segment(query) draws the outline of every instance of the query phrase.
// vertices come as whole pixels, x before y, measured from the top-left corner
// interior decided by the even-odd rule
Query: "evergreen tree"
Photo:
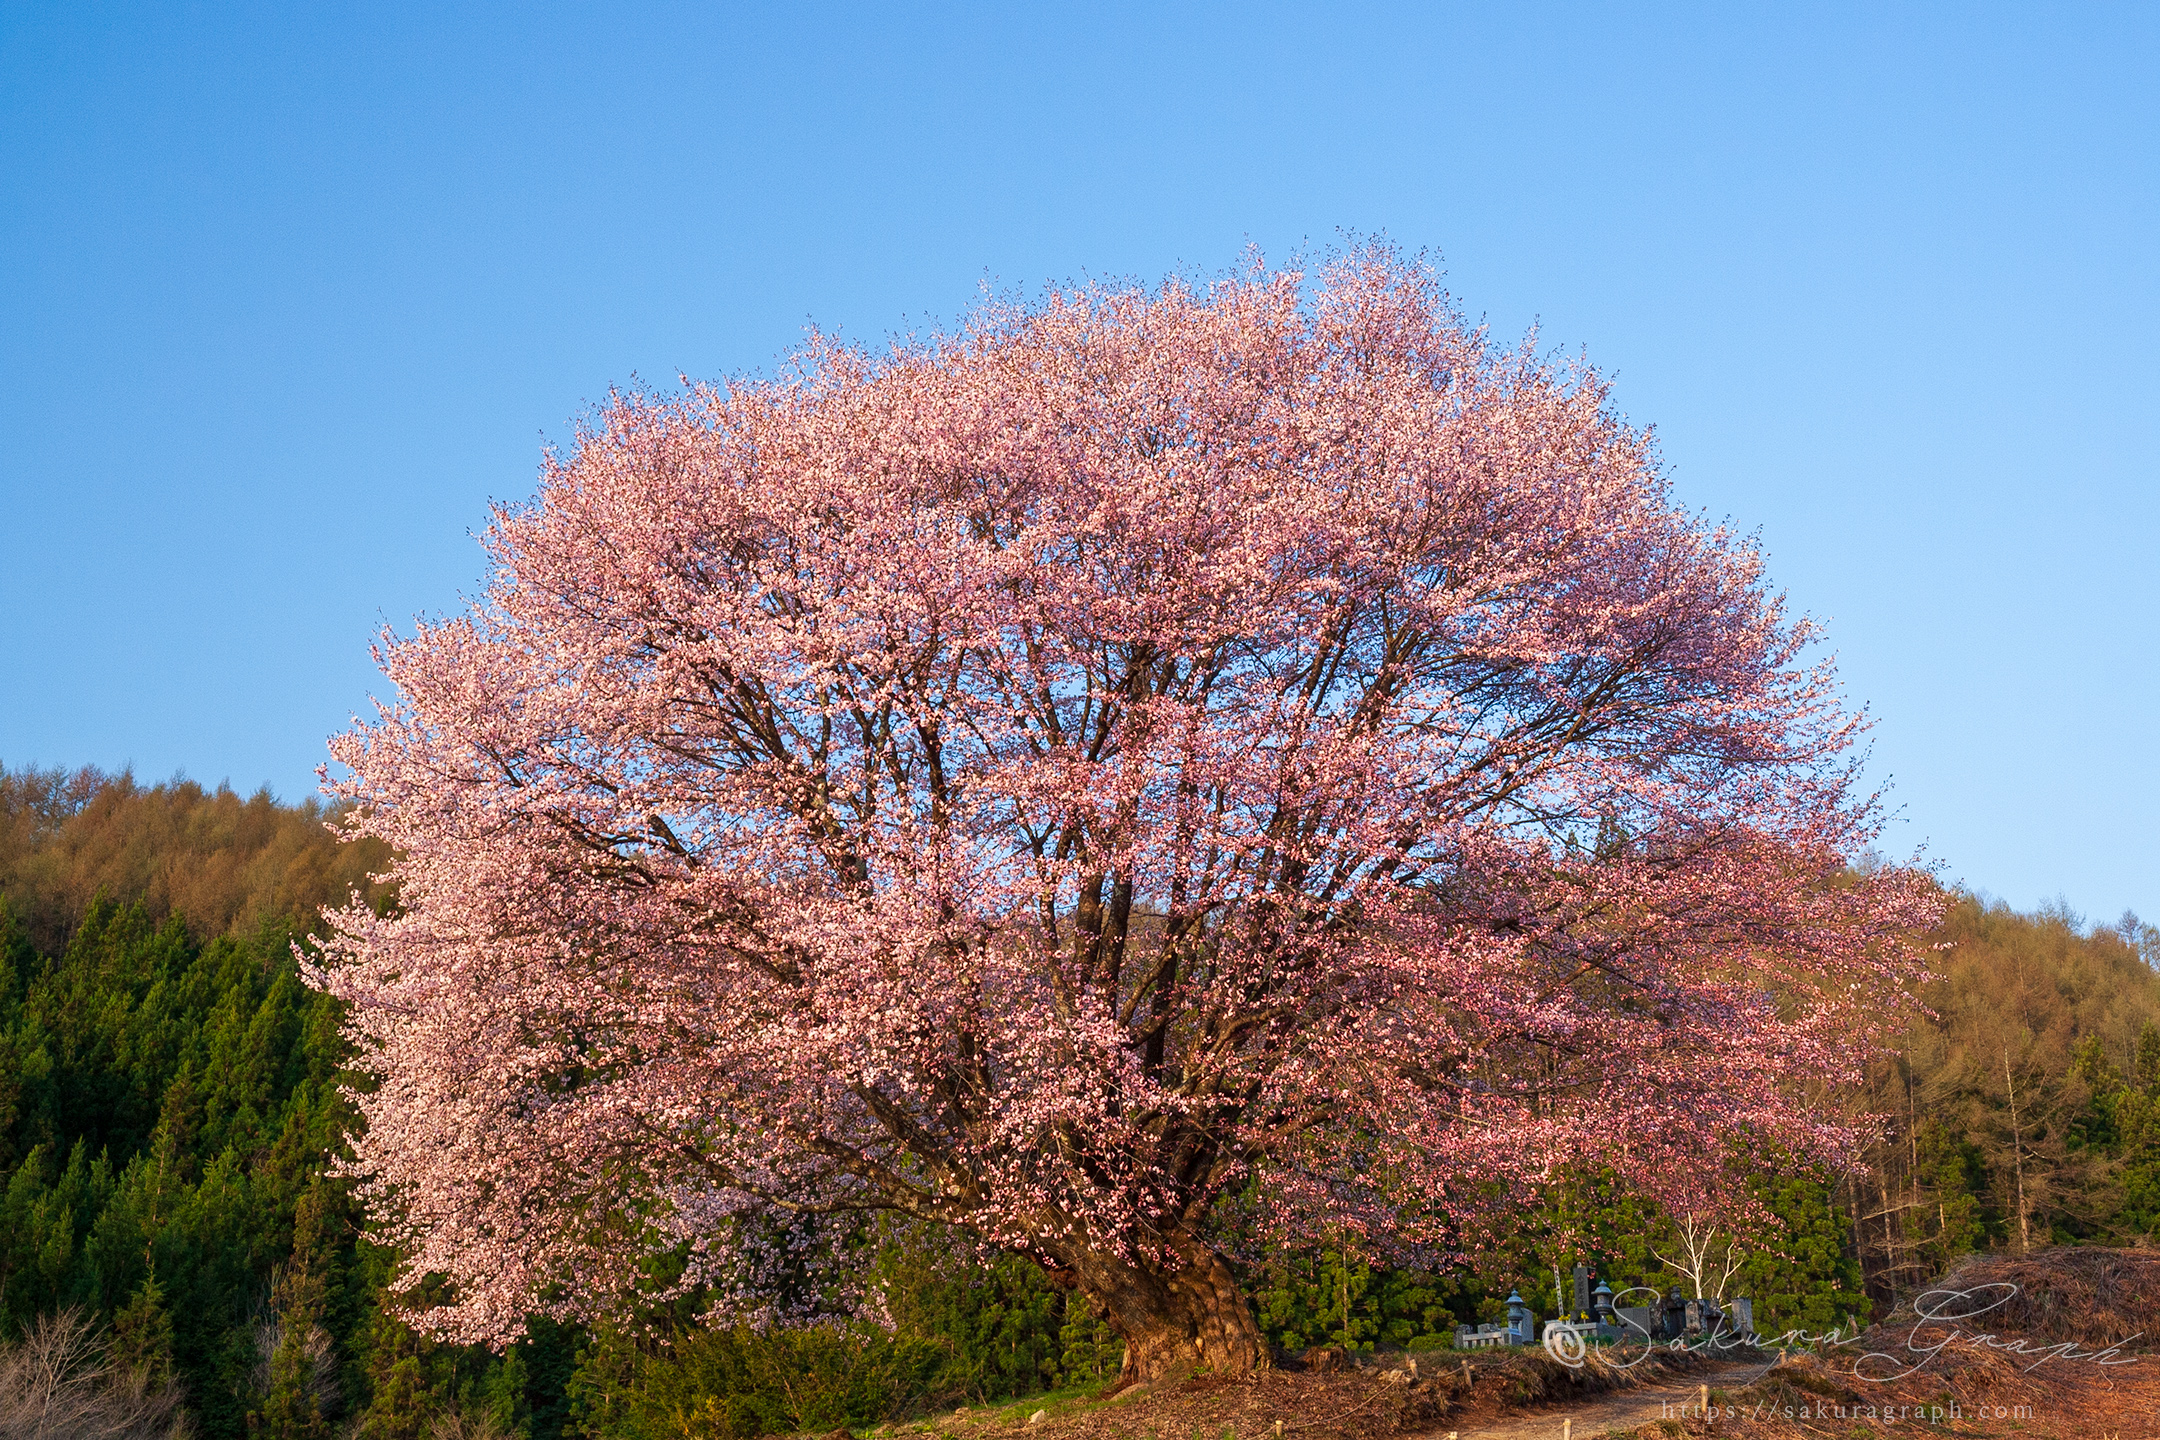
[[[249,1434],[257,1440],[324,1440],[329,1431],[321,1400],[329,1376],[319,1372],[330,1364],[328,1337],[321,1327],[327,1302],[329,1260],[325,1220],[329,1204],[328,1186],[319,1181],[303,1194],[295,1210],[292,1258],[277,1279],[273,1303],[275,1340],[270,1361],[268,1392],[260,1409],[248,1415]]]
[[[437,1362],[438,1345],[404,1325],[387,1303],[378,1309],[370,1328],[368,1370],[372,1396],[358,1427],[359,1440],[428,1440],[434,1419],[444,1411],[451,1394],[451,1377]]]
[[[330,1433],[315,1388],[315,1363],[309,1342],[314,1328],[301,1311],[282,1316],[275,1328],[276,1340],[270,1361],[269,1390],[259,1410],[249,1412],[248,1433],[257,1440],[322,1440]]]
[[[1760,1197],[1778,1221],[1765,1246],[1750,1249],[1731,1294],[1751,1298],[1757,1333],[1771,1336],[1793,1330],[1820,1335],[1835,1329],[1849,1335],[1866,1322],[1871,1310],[1856,1255],[1852,1251],[1848,1221],[1835,1204],[1832,1188],[1820,1180],[1793,1177],[1764,1186]]]
[[[527,1440],[531,1433],[531,1415],[528,1394],[529,1378],[521,1347],[511,1347],[498,1363],[490,1367],[477,1389],[475,1411],[488,1431],[509,1440]]]
[[[1936,1117],[1930,1116],[1922,1124],[1917,1137],[1916,1179],[1922,1199],[1920,1212],[1908,1219],[1924,1234],[1922,1260],[1931,1274],[1944,1273],[1959,1258],[1983,1245],[1987,1231],[1981,1188],[1985,1176],[1984,1159],[1978,1148]],[[1925,1213],[1931,1199],[1934,1216]]]
[[[1061,1378],[1068,1384],[1100,1384],[1115,1379],[1121,1366],[1124,1346],[1117,1334],[1087,1303],[1084,1298],[1068,1295],[1064,1309],[1064,1322],[1059,1333]]]
[[[129,1300],[114,1316],[111,1359],[125,1370],[141,1376],[147,1384],[165,1384],[173,1378],[173,1331],[163,1289],[153,1273],[147,1275]]]

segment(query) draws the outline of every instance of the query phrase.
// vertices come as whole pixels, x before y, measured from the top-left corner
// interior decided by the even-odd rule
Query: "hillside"
[[[2160,1231],[2160,972],[2160,934],[2132,918],[2087,930],[2059,910],[2028,916],[1963,895],[1951,907],[1939,936],[1938,979],[1919,994],[1926,1012],[1915,1017],[1897,1061],[1878,1068],[1862,1105],[1886,1117],[1886,1138],[1869,1156],[1873,1174],[1841,1187],[1871,1295],[1890,1300],[1976,1250],[2011,1250],[2074,1242],[2131,1243]]]
[[[376,841],[341,846],[326,827],[328,816],[316,801],[282,806],[265,790],[243,800],[226,785],[210,791],[185,778],[145,787],[128,774],[85,769],[0,769],[0,887],[32,946],[49,954],[62,950],[98,895],[141,906],[153,924],[178,913],[197,937],[248,934],[264,921],[311,917],[325,903],[341,903],[355,890],[372,895],[369,875],[385,866],[387,854]]]

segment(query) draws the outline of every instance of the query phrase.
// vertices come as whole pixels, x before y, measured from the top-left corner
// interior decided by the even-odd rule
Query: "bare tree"
[[[441,1415],[433,1421],[428,1440],[510,1440],[510,1434],[492,1414],[482,1411],[468,1413],[452,1410]]]
[[[301,1318],[307,1327],[295,1337],[300,1321],[274,1311],[256,1322],[253,1335],[257,1359],[251,1373],[257,1394],[268,1395],[274,1387],[276,1355],[289,1339],[297,1338],[305,1393],[311,1396],[320,1415],[335,1418],[343,1408],[344,1395],[338,1377],[332,1336],[321,1326]]]
[[[2004,1046],[2003,1055],[2006,1089],[2008,1096],[2012,1138],[2012,1156],[2016,1180],[2017,1216],[2020,1231],[2021,1251],[2029,1252],[2031,1248],[2028,1207],[2025,1190],[2023,1164],[2024,1143],[2018,1117],[2015,1084],[2011,1069],[2008,1047]]]
[[[106,1356],[95,1324],[78,1309],[70,1309],[38,1319],[18,1343],[0,1348],[0,1435],[12,1440],[188,1440],[193,1428],[179,1407],[180,1389],[171,1383],[154,1382],[141,1370],[117,1366]]]
[[[1653,1250],[1655,1257],[1668,1268],[1687,1277],[1696,1296],[1722,1301],[1727,1287],[1742,1265],[1745,1255],[1737,1246],[1733,1235],[1722,1230],[1710,1219],[1690,1211],[1675,1217],[1679,1256],[1675,1257]]]

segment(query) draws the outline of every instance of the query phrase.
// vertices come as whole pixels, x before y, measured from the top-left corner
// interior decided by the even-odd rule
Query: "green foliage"
[[[1540,1317],[1551,1318],[1572,1305],[1572,1295],[1555,1295],[1555,1284],[1569,1289],[1573,1264],[1584,1263],[1617,1292],[1631,1286],[1669,1287],[1672,1279],[1652,1251],[1661,1244],[1671,1253],[1666,1237],[1671,1222],[1651,1199],[1625,1187],[1611,1171],[1571,1167],[1560,1172],[1501,1245],[1491,1274],[1496,1287],[1475,1318],[1494,1322],[1505,1318],[1504,1296],[1518,1283],[1524,1302]]]
[[[2151,1241],[2160,1238],[2160,1024],[2148,1021],[2142,1028],[2131,1058],[2131,1076],[2104,1089],[2095,1102],[2105,1118],[2093,1128],[2102,1133],[2115,1163],[2120,1195],[2116,1224],[2124,1234]]]
[[[872,1282],[897,1335],[927,1343],[937,1351],[936,1363],[924,1383],[939,1393],[971,1396],[977,1400],[1028,1394],[1059,1383],[1064,1362],[1067,1295],[1052,1287],[1034,1263],[1009,1255],[978,1262],[966,1240],[936,1228],[888,1226],[877,1249]]]
[[[620,1332],[608,1331],[598,1337],[572,1383],[574,1413],[586,1434],[617,1440],[657,1440],[663,1436],[744,1436],[829,1430],[838,1426],[874,1424],[924,1393],[939,1361],[935,1343],[864,1327],[832,1325],[756,1332],[746,1326],[680,1330],[666,1346],[640,1351]]]
[[[1100,1387],[1116,1377],[1122,1367],[1124,1344],[1112,1327],[1096,1313],[1084,1296],[1069,1293],[1065,1298],[1065,1318],[1059,1332],[1061,1348],[1058,1376],[1065,1385]]]
[[[309,1350],[310,1326],[289,1322],[281,1327],[271,1358],[269,1390],[260,1407],[248,1413],[248,1432],[256,1440],[326,1440],[329,1431],[315,1387],[315,1361]]]
[[[270,1341],[267,1393],[260,1408],[249,1412],[248,1427],[253,1440],[326,1440],[329,1430],[323,1407],[324,1391],[334,1383],[327,1372],[332,1368],[328,1334],[323,1328],[333,1256],[330,1250],[329,1213],[336,1201],[332,1188],[319,1180],[301,1195],[294,1212],[292,1259],[273,1282],[273,1325],[258,1332],[258,1348]]]
[[[2147,1090],[2126,1091],[2115,1098],[2115,1121],[2120,1133],[2121,1183],[2120,1223],[2124,1229],[2150,1240],[2160,1238],[2160,1083]]]
[[[1986,1159],[1979,1146],[1932,1114],[1918,1124],[1915,1172],[1922,1193],[1934,1200],[1934,1228],[1920,1239],[1922,1262],[1935,1275],[1946,1272],[1960,1257],[1982,1247],[1990,1228],[1990,1217],[1985,1207]]]
[[[153,1275],[146,1275],[140,1286],[113,1318],[112,1359],[124,1369],[141,1375],[147,1383],[158,1384],[173,1379],[172,1320],[165,1304],[165,1292]]]
[[[1342,1246],[1284,1253],[1270,1257],[1260,1269],[1257,1282],[1248,1285],[1259,1325],[1274,1346],[1292,1353],[1314,1345],[1328,1344],[1369,1350],[1382,1325],[1375,1301],[1368,1299],[1373,1271]]]
[[[487,1428],[504,1437],[525,1437],[531,1434],[531,1411],[530,1390],[532,1382],[522,1348],[512,1348],[503,1356],[501,1364],[490,1367],[474,1390],[472,1408]]]
[[[1247,1282],[1258,1324],[1275,1349],[1292,1354],[1314,1345],[1329,1345],[1368,1352],[1377,1347],[1405,1348],[1416,1338],[1450,1330],[1458,1320],[1475,1316],[1486,1293],[1475,1279],[1402,1269],[1377,1268],[1363,1261],[1353,1247],[1339,1244],[1277,1253],[1252,1270]]]
[[[1559,1175],[1502,1239],[1488,1277],[1494,1288],[1477,1292],[1474,1319],[1504,1319],[1500,1296],[1514,1285],[1540,1319],[1572,1308],[1572,1267],[1582,1262],[1627,1305],[1650,1304],[1652,1296],[1636,1292],[1696,1294],[1693,1280],[1670,1262],[1686,1255],[1679,1224],[1648,1195],[1629,1189],[1608,1171],[1567,1170]],[[1871,1313],[1845,1213],[1831,1186],[1817,1177],[1776,1175],[1766,1170],[1755,1175],[1755,1197],[1770,1223],[1737,1236],[1720,1222],[1708,1250],[1704,1287],[1724,1299],[1750,1298],[1758,1332],[1775,1333],[1798,1327],[1817,1334]]]
[[[286,923],[265,920],[253,934],[198,937],[178,915],[156,920],[145,905],[93,902],[57,956],[36,952],[0,897],[0,1334],[21,1334],[36,1317],[79,1304],[106,1324],[121,1362],[178,1379],[205,1440],[326,1435],[359,1413],[420,1438],[443,1408],[462,1401],[458,1386],[423,1386],[409,1415],[375,1393],[376,1351],[405,1343],[387,1286],[391,1256],[366,1251],[351,1198],[324,1174],[354,1118],[337,1088],[345,1053],[334,1002],[300,983]],[[479,1386],[508,1363],[464,1349],[440,1363],[460,1385]],[[550,1412],[559,1432],[566,1364],[556,1365]],[[505,1412],[520,1418],[535,1409],[528,1399]]]
[[[606,1327],[588,1341],[569,1384],[572,1432],[602,1440],[642,1440],[662,1436],[739,1437],[870,1425],[934,1405],[994,1402],[1068,1385],[1098,1386],[1117,1375],[1123,1345],[1075,1293],[1052,1286],[1034,1263],[1011,1255],[978,1260],[965,1241],[935,1227],[889,1224],[878,1234],[869,1256],[868,1284],[881,1300],[890,1329],[852,1322],[758,1329],[657,1318],[655,1331],[641,1336],[624,1327]]]
[[[455,1369],[439,1353],[445,1348],[401,1323],[386,1306],[375,1313],[366,1340],[366,1376],[371,1394],[358,1426],[359,1440],[425,1440],[436,1416],[446,1410],[454,1397]]]
[[[1872,1310],[1856,1255],[1852,1252],[1848,1222],[1837,1206],[1830,1186],[1818,1180],[1802,1177],[1763,1182],[1758,1196],[1778,1221],[1769,1238],[1776,1248],[1751,1247],[1728,1294],[1752,1299],[1757,1333],[1775,1335],[1794,1329],[1819,1336],[1835,1329],[1847,1334],[1866,1322]]]

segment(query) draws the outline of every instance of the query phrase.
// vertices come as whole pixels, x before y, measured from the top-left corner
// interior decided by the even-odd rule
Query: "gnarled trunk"
[[[1186,1236],[1175,1236],[1170,1245],[1184,1262],[1173,1269],[1136,1264],[1114,1256],[1089,1251],[1072,1257],[1074,1280],[1126,1343],[1120,1386],[1153,1382],[1167,1375],[1201,1368],[1219,1374],[1244,1374],[1269,1366],[1269,1348],[1228,1264],[1210,1249]]]

